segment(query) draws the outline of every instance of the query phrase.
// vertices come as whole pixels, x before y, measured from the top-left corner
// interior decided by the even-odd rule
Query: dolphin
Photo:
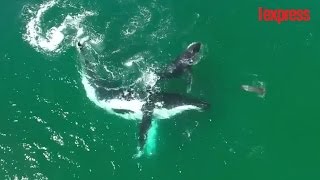
[[[244,91],[256,93],[258,96],[263,98],[264,97],[266,93],[266,89],[263,83],[264,82],[257,82],[259,83],[258,86],[245,85],[241,85],[241,87]]]

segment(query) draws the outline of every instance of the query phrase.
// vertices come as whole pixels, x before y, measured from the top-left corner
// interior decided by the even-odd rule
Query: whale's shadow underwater
[[[135,85],[122,86],[118,85],[114,81],[109,79],[107,80],[102,78],[95,72],[94,68],[87,55],[85,55],[87,50],[86,44],[78,42],[77,44],[80,54],[84,54],[82,61],[82,75],[84,78],[83,83],[87,92],[88,91],[95,92],[96,98],[87,96],[93,101],[103,102],[103,106],[112,113],[121,116],[125,118],[132,117],[136,119],[142,119],[139,126],[138,140],[139,144],[138,148],[140,153],[142,153],[148,137],[148,130],[152,127],[152,118],[161,119],[171,118],[161,116],[161,112],[166,111],[176,111],[193,110],[203,111],[210,108],[210,104],[208,102],[179,93],[166,92],[158,89],[155,85],[174,78],[179,78],[185,75],[188,83],[187,92],[190,92],[192,81],[192,76],[191,72],[192,66],[199,62],[200,57],[198,57],[202,44],[198,42],[191,43],[176,59],[162,70],[155,72],[157,79],[154,85],[147,85],[146,90],[136,90],[133,86]]]

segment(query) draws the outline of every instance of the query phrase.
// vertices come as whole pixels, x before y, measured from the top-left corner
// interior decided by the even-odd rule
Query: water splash
[[[46,52],[44,53],[53,52],[61,52],[63,48],[62,43],[65,39],[65,37],[69,35],[68,30],[76,30],[74,38],[79,36],[83,34],[85,28],[81,24],[87,16],[93,16],[97,14],[90,11],[85,11],[76,15],[72,15],[68,14],[60,25],[56,27],[52,27],[45,32],[41,27],[43,17],[48,10],[57,5],[58,1],[56,0],[50,0],[52,1],[45,2],[39,6],[38,10],[35,11],[27,8],[27,12],[33,15],[28,21],[25,27],[26,31],[23,35],[23,39],[26,41],[39,52]],[[73,45],[70,42],[67,46]]]

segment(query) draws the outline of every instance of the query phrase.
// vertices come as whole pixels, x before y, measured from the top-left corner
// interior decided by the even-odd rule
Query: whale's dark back
[[[190,70],[192,66],[196,63],[196,59],[195,61],[196,56],[200,51],[201,47],[201,43],[197,42],[195,42],[188,46],[188,48],[179,56],[175,59],[175,61],[168,66],[167,67],[161,74],[160,72],[160,78],[172,78],[181,76],[184,72]]]

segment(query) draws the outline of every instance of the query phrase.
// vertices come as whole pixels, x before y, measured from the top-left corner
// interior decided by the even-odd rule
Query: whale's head
[[[201,48],[201,43],[199,42],[194,42],[190,44],[187,48],[186,58],[188,62],[186,62],[190,65],[194,65],[198,63],[199,62],[199,58],[196,58],[196,55],[200,52]]]
[[[194,42],[192,43],[187,47],[188,51],[194,54],[198,53],[200,51],[201,47],[201,43],[199,42]]]

